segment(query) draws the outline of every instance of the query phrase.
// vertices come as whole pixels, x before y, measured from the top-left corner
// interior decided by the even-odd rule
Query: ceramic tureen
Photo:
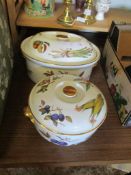
[[[82,142],[86,140],[101,126],[104,121],[106,117],[107,111],[107,107],[105,99],[102,93],[95,85],[88,81],[84,80],[77,76],[71,75],[60,75],[58,76],[52,76],[42,80],[35,85],[30,94],[29,99],[29,105],[25,111],[25,115],[31,119],[40,135],[50,142],[58,145],[65,146],[75,145]]]
[[[85,79],[89,79],[92,69],[96,64],[98,61],[100,57],[100,52],[98,48],[92,43],[90,42],[85,38],[79,35],[74,34],[66,32],[54,31],[48,31],[44,32],[41,32],[27,38],[21,43],[21,50],[23,54],[26,59],[27,66],[29,77],[35,82],[39,82],[42,78],[54,75],[61,74],[72,74],[80,76],[84,78]]]

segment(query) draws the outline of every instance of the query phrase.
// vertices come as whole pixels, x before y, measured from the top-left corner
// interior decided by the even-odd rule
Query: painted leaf
[[[45,87],[40,87],[42,88],[38,90],[37,93],[43,92],[43,94],[46,90],[47,92],[47,87],[43,86]]]
[[[49,133],[45,133],[45,135],[47,138],[51,138],[50,137]]]
[[[53,124],[57,127],[58,123],[57,121],[53,120],[52,119]]]
[[[47,76],[52,76],[53,74],[47,72],[45,73],[43,74]]]
[[[61,71],[57,71],[61,74],[65,74]]]
[[[89,90],[90,86],[90,83],[87,83],[86,86],[86,91]]]
[[[71,123],[72,123],[72,118],[70,116],[66,116],[66,120]]]
[[[53,80],[56,80],[60,78],[61,77],[53,77]]]
[[[80,78],[75,78],[74,81],[82,81],[82,79]],[[79,82],[82,83],[84,82]]]
[[[121,104],[126,105],[128,104],[127,100],[121,96]]]
[[[45,101],[43,100],[41,100],[41,104],[44,106],[45,105]]]
[[[50,137],[49,133],[46,133],[41,130],[39,130],[45,137],[50,138]]]
[[[38,85],[39,86],[43,86],[41,85],[47,86],[48,86],[48,85],[50,82],[50,80],[45,80],[41,81]]]
[[[40,108],[39,111],[43,113],[41,114],[45,113],[45,108]]]
[[[45,120],[50,120],[51,118],[51,116],[50,115],[46,115],[44,119]]]
[[[82,77],[84,73],[84,71],[80,73],[79,76]]]

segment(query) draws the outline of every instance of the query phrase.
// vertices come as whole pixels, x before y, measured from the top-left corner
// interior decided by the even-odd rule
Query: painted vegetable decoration
[[[53,83],[55,80],[59,79],[59,77],[55,77],[55,76],[54,77],[52,76],[53,77],[47,80],[44,80],[37,85],[40,86],[40,89],[37,91],[37,93],[43,92],[43,93],[47,91],[48,87],[50,84]],[[51,75],[50,75],[51,76]]]
[[[68,122],[72,123],[72,118],[70,116],[66,116],[62,113],[62,109],[61,109],[58,107],[54,108],[53,106],[45,105],[45,104],[44,100],[41,100],[41,103],[39,111],[41,112],[41,115],[44,115],[44,120],[49,120],[53,122],[54,126],[58,127],[57,126],[58,124],[62,124],[63,126],[65,125],[61,122],[64,122],[66,120]]]
[[[78,111],[83,111],[91,108],[92,110],[90,118],[90,121],[93,125],[96,121],[96,119],[102,108],[104,103],[104,99],[102,98],[101,94],[98,94],[96,99],[94,99],[88,102],[83,104],[80,106],[76,106],[75,110],[76,109]]]
[[[39,53],[44,53],[47,49],[49,45],[49,43],[47,42],[42,41],[38,40],[33,43],[33,47],[35,50],[36,48]]]
[[[67,146],[69,144],[63,141],[59,141],[55,139],[51,139],[51,142],[61,146]]]
[[[61,137],[57,136],[59,138],[56,140],[57,139],[51,138],[51,135],[47,132],[46,133],[43,131],[39,129],[39,131],[45,137],[50,140],[51,142],[55,144],[60,145],[60,146],[68,146],[68,143],[64,141],[64,139],[62,139]],[[65,139],[65,140],[67,140]],[[58,140],[59,139],[59,140]]]
[[[89,55],[93,52],[94,52],[93,48],[89,48],[85,47],[77,50],[68,49],[64,50],[60,49],[62,50],[57,50],[53,51],[50,53],[54,58],[63,57],[86,57],[84,58],[89,57]]]
[[[121,90],[120,92],[119,85],[118,84],[114,85],[116,84],[111,84],[110,89],[110,91],[112,95],[115,102],[115,105],[117,109],[120,116],[122,123],[124,121],[125,117],[127,114],[128,113],[126,109],[126,105],[128,104],[127,100],[121,95]]]
[[[110,68],[112,76],[115,77],[118,73],[119,70],[117,66],[112,62],[110,64]]]

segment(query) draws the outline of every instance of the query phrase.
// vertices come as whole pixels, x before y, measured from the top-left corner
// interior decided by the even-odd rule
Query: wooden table
[[[11,86],[6,106],[5,115],[2,124],[0,128],[0,167],[13,167],[46,166],[72,166],[95,165],[131,162],[131,128],[123,128],[120,123],[115,109],[114,104],[110,95],[106,81],[100,64],[94,69],[91,77],[91,81],[97,85],[103,93],[107,101],[108,109],[108,115],[106,120],[102,126],[98,130],[89,140],[76,146],[66,147],[61,147],[48,142],[41,137],[35,129],[31,122],[23,116],[23,109],[27,104],[29,94],[34,84],[27,76],[25,67],[21,58],[18,58],[18,62],[13,75]],[[98,44],[100,42],[97,40]]]

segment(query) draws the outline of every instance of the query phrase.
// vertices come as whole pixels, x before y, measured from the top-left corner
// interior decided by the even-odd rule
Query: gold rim
[[[88,61],[85,63],[78,65],[80,64],[76,65],[78,64],[65,65],[59,64],[55,64],[54,62],[50,63],[51,62],[45,61],[46,62],[41,61],[38,59],[33,58],[28,55],[23,51],[22,51],[24,56],[26,57],[24,58],[30,59],[32,61],[38,62],[43,64],[47,64],[50,68],[50,65],[61,66],[61,68],[63,68],[64,70],[65,66],[67,66],[65,67],[69,66],[69,70],[71,66],[79,66],[81,69],[81,66],[94,63],[99,60],[97,52],[96,54],[97,54],[95,58],[92,58],[92,61]]]

